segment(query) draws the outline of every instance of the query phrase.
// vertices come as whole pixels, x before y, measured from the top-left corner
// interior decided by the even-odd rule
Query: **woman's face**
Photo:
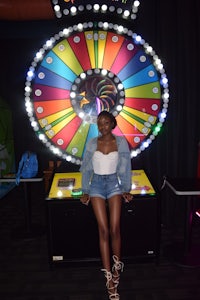
[[[113,124],[111,120],[108,116],[102,116],[97,119],[97,123],[98,129],[101,134],[101,135],[105,135],[110,134],[113,128]]]

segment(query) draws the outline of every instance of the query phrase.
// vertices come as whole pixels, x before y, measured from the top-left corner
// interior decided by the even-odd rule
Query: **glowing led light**
[[[149,145],[148,141],[147,140],[146,142],[143,143],[143,145],[146,149]]]
[[[131,158],[138,156],[137,155],[137,151],[132,151],[131,154]]]
[[[29,98],[29,101],[28,98],[26,102],[25,103],[26,108],[27,107],[32,106],[32,104]]]
[[[165,85],[168,83],[168,79],[165,77],[166,78],[162,78],[161,83]]]
[[[34,127],[38,126],[38,123],[36,121],[32,121],[34,122],[31,122],[31,126]]]
[[[99,4],[94,4],[94,7],[93,5],[94,9],[95,13],[97,10],[98,12],[100,8]]]
[[[156,133],[160,132],[161,128],[158,126],[156,126],[155,129],[155,133]]]
[[[101,8],[102,12],[106,12],[108,8],[107,5],[106,6],[105,4],[101,6]]]
[[[123,32],[123,28],[124,30],[123,26],[120,25],[119,27],[118,25],[118,29],[117,29],[119,33]]]
[[[123,107],[120,105],[119,105],[116,107],[117,111],[121,111]]]
[[[76,93],[75,92],[71,92],[70,95],[71,98],[75,98],[76,97]]]
[[[134,1],[134,5],[135,7],[139,7],[140,3],[138,0],[136,1]]]
[[[101,72],[102,75],[105,76],[107,75],[108,71],[106,69],[102,69]]]
[[[60,189],[57,193],[57,197],[62,197],[63,195],[63,193]]]
[[[69,33],[69,29],[65,28],[63,31],[63,33],[64,35],[68,35]]]
[[[59,5],[55,5],[54,8],[55,12],[59,12],[60,10],[60,6]]]
[[[77,10],[78,9],[74,6],[72,6],[70,10],[71,10],[71,14],[74,14],[72,15],[76,14]]]
[[[33,110],[31,106],[27,106],[26,109],[27,113],[29,113],[29,114],[33,112]]]
[[[155,64],[157,65],[161,64],[161,60],[158,58],[156,59],[155,60]]]
[[[27,74],[28,77],[31,78],[34,76],[34,72],[30,70],[29,70]]]
[[[132,183],[131,189],[134,190],[136,187],[135,183]]]
[[[85,79],[86,78],[86,74],[85,73],[81,73],[80,75],[81,79]]]
[[[66,161],[70,162],[72,158],[70,155],[67,155],[66,157]]]
[[[41,52],[37,52],[36,55],[37,60],[38,59],[42,58],[42,53]]]
[[[51,42],[53,41],[50,40],[46,41],[46,45],[47,47],[51,47],[53,43]]]
[[[104,22],[103,24],[103,28],[106,29],[108,29],[109,25],[108,22]]]
[[[146,50],[147,52],[151,53],[153,49],[151,46],[148,46]]]
[[[72,16],[75,16],[78,12],[80,13],[84,12],[85,9],[89,11],[93,10],[96,13],[106,13],[109,9],[109,12],[119,14],[117,15],[122,15],[122,18],[126,18],[124,19],[131,18],[132,20],[136,19],[136,13],[138,12],[138,8],[140,4],[140,2],[139,1],[135,1],[132,5],[132,10],[131,8],[132,13],[128,10],[124,10],[123,7],[117,7],[114,5],[102,4],[101,6],[97,3],[96,2],[93,6],[92,4],[78,5],[75,2],[77,1],[71,1],[67,0],[64,2],[70,2],[76,4],[69,9],[65,8],[61,12],[61,8],[57,1],[52,1],[54,6],[54,11],[57,18],[62,18],[63,15],[68,16],[70,12]],[[119,0],[114,0],[117,1]],[[122,1],[125,2],[127,1]]]
[[[83,30],[83,24],[79,23],[77,26],[78,30]]]
[[[45,135],[40,133],[39,136],[38,136],[41,141],[47,140],[46,139]]]
[[[80,112],[79,115],[80,118],[83,119],[85,115],[84,112]]]
[[[58,148],[54,147],[53,150],[54,154],[59,154],[60,152],[60,150]]]
[[[125,17],[128,17],[130,14],[131,13],[127,10],[125,10],[123,14]]]
[[[166,118],[166,114],[167,113],[163,112],[160,114],[160,118],[165,119]]]
[[[31,93],[31,88],[28,86],[26,86],[25,89],[25,91],[29,93],[30,91]]]
[[[118,90],[122,90],[123,88],[123,84],[121,83],[119,84],[118,84],[117,88],[118,86]]]
[[[169,93],[167,92],[166,91],[163,95],[163,99],[168,99],[169,97]]]
[[[158,65],[158,69],[161,70],[163,69],[163,64],[161,63],[159,64]]]
[[[142,39],[140,35],[137,35],[135,38],[135,39],[137,42],[141,42]]]

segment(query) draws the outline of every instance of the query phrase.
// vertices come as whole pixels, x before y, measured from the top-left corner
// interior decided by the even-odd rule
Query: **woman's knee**
[[[110,228],[110,233],[111,239],[116,239],[120,238],[120,227],[119,226],[115,226]]]
[[[108,228],[104,227],[99,227],[99,234],[100,238],[104,240],[108,240],[109,238],[109,232]]]

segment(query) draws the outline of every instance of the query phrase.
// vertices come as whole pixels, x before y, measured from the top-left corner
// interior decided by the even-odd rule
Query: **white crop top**
[[[107,175],[116,173],[117,166],[118,160],[118,152],[116,151],[111,152],[107,154],[103,154],[103,153],[99,151],[95,151],[92,158],[94,173],[98,174],[99,175]]]

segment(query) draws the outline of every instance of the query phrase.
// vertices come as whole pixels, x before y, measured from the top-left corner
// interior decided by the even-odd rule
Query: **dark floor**
[[[5,300],[15,299],[20,300],[97,300],[108,299],[104,286],[104,278],[98,263],[85,263],[80,266],[77,264],[51,269],[48,262],[48,249],[46,233],[40,235],[34,238],[16,238],[16,233],[20,232],[19,225],[23,233],[24,224],[23,203],[23,190],[21,185],[11,191],[4,198],[0,200],[0,299]],[[192,267],[179,265],[173,259],[169,251],[166,251],[168,245],[172,242],[179,242],[182,238],[182,228],[176,227],[176,230],[168,229],[163,224],[161,238],[161,252],[159,265],[153,261],[141,262],[127,262],[123,273],[122,273],[120,289],[121,300],[200,300],[200,267]],[[44,196],[41,185],[33,191],[36,196],[32,197],[32,220],[43,228],[46,226]],[[200,224],[200,220],[195,216],[193,230],[193,244],[199,242]]]

